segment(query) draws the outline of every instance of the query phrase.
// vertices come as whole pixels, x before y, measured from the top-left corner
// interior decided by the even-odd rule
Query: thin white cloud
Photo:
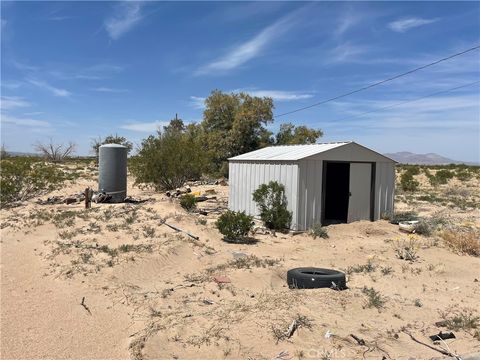
[[[347,12],[343,13],[343,14],[340,18],[336,27],[334,33],[336,36],[340,36],[346,32],[354,26],[360,22],[361,18],[357,15],[352,12],[352,10],[348,10]]]
[[[43,113],[45,112],[39,111],[35,112],[28,112],[23,114],[26,116],[33,116],[45,114]]]
[[[203,110],[205,107],[205,100],[206,98],[204,97],[190,96],[190,103],[193,108]]]
[[[2,96],[0,102],[0,108],[1,110],[5,110],[22,107],[27,107],[31,104],[22,98],[18,97],[14,97]]]
[[[53,76],[56,78],[63,80],[79,79],[82,80],[99,80],[108,78],[123,71],[124,67],[118,65],[105,63],[100,63],[89,67],[79,68],[72,68],[71,66],[61,69],[47,70],[49,75]]]
[[[426,128],[430,127],[430,129],[467,127],[473,131],[479,132],[478,119],[480,109],[477,94],[466,93],[462,95],[440,96],[422,99],[412,102],[401,104],[403,100],[355,101],[338,101],[330,104],[342,115],[337,115],[335,120],[321,122],[322,126],[334,126],[338,128],[347,128],[351,130],[372,128],[373,129],[396,128],[409,129]],[[397,104],[401,105],[391,107]]]
[[[50,127],[52,125],[50,123],[45,121],[32,119],[30,118],[20,118],[2,113],[1,116],[1,122],[4,124],[10,124],[18,126],[38,127],[47,128],[45,127]]]
[[[262,31],[251,39],[245,42],[240,44],[232,49],[224,55],[210,63],[199,68],[195,73],[195,75],[201,75],[219,72],[225,72],[236,68],[261,55],[261,54],[271,42],[279,38],[295,24],[298,16],[298,11],[296,11],[280,19],[271,25],[262,30]]]
[[[335,62],[347,62],[354,61],[358,59],[360,55],[363,55],[367,51],[366,47],[351,44],[349,41],[344,43],[340,44],[331,50],[328,55],[326,62],[330,63]]]
[[[123,2],[119,5],[116,6],[115,10],[113,15],[105,21],[104,26],[110,37],[114,40],[118,39],[133,28],[136,25],[140,22],[143,17],[141,11],[143,4],[140,2],[129,1],[127,2]]]
[[[162,128],[164,126],[166,126],[170,123],[167,121],[155,121],[151,122],[131,122],[120,126],[120,128],[136,132],[154,133],[158,130]]]
[[[91,89],[93,91],[99,92],[116,93],[125,93],[130,91],[126,89],[119,89],[107,87],[99,87]]]
[[[18,81],[12,81],[2,80],[1,84],[1,88],[2,87],[10,89],[17,89],[23,85],[23,83]]]
[[[57,88],[43,81],[29,79],[28,82],[33,85],[41,89],[46,90],[50,92],[54,95],[60,97],[67,97],[71,96],[71,92],[65,89]]]
[[[237,89],[232,92],[243,92],[247,93],[252,96],[259,97],[267,97],[271,98],[276,101],[293,101],[307,99],[312,98],[314,95],[310,93],[306,92],[287,91],[279,90],[257,90],[241,89]]]
[[[438,18],[426,19],[424,18],[413,17],[409,18],[405,18],[394,21],[388,24],[388,27],[392,30],[398,32],[403,33],[413,28],[433,23],[439,20]]]
[[[69,16],[52,16],[44,18],[44,20],[49,21],[61,21],[68,20],[73,18],[75,17]]]

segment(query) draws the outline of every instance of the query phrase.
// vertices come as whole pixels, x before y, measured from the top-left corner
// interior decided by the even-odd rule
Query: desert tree
[[[75,153],[76,149],[76,144],[70,141],[67,143],[55,143],[51,138],[48,143],[44,143],[38,142],[33,145],[34,149],[42,155],[46,159],[51,162],[56,163],[64,161],[66,158],[70,157]]]
[[[314,144],[319,138],[323,136],[322,130],[309,128],[306,126],[296,126],[291,123],[282,123],[278,132],[275,137],[275,145],[291,145],[310,144]]]
[[[201,125],[204,133],[203,143],[211,162],[211,172],[226,175],[228,167],[227,161],[229,157],[257,149],[271,144],[272,133],[266,129],[266,125],[273,122],[273,99],[266,97],[261,98],[242,93],[225,93],[215,89],[205,101],[205,108]]]
[[[98,164],[98,161],[99,149],[101,145],[110,144],[117,144],[125,146],[127,149],[127,153],[130,153],[133,148],[133,143],[129,141],[124,137],[117,134],[113,135],[109,135],[102,139],[102,137],[93,138],[91,141],[91,149],[95,157]]]

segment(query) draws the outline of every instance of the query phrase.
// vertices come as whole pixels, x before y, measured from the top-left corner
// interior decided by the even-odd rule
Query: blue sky
[[[1,141],[10,151],[32,151],[32,144],[52,138],[56,142],[76,141],[79,154],[88,154],[91,138],[118,133],[138,143],[177,114],[187,122],[201,121],[203,100],[214,88],[226,91],[245,91],[254,95],[274,97],[275,113],[280,114],[356,89],[480,44],[480,2],[110,2],[1,2]],[[366,91],[320,106],[279,118],[270,127],[274,132],[283,121],[320,128],[326,133],[322,141],[353,140],[382,152],[410,151],[420,153],[435,152],[454,159],[479,162],[480,153],[480,89],[478,83],[421,100],[381,110],[385,107],[480,80],[480,51],[475,51]]]

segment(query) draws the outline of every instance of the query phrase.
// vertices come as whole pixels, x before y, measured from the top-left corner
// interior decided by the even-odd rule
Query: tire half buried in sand
[[[320,268],[306,267],[290,269],[287,273],[287,282],[290,288],[308,289],[319,288],[323,288],[346,289],[346,279],[345,274],[337,270]]]

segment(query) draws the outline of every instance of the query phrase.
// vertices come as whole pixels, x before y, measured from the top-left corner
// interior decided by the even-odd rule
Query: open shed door
[[[348,209],[348,223],[360,220],[371,220],[371,192],[372,170],[372,164],[368,163],[350,163],[350,174],[349,181],[350,195]]]

